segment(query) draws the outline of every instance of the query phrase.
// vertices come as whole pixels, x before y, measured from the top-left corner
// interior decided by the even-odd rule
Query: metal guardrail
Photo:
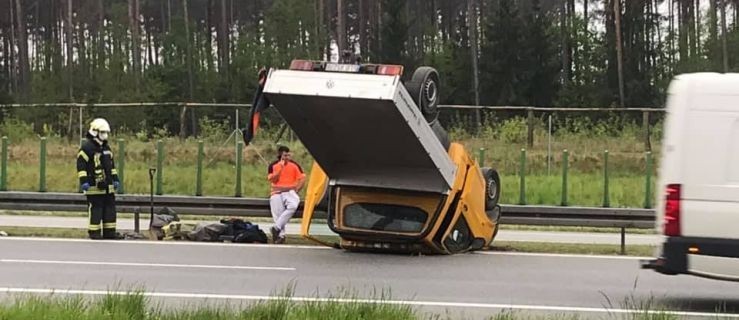
[[[501,205],[501,224],[518,225],[596,227],[612,227],[621,229],[621,254],[625,254],[625,228],[651,229],[655,224],[655,211],[650,209],[622,208],[571,207],[555,206],[507,205]],[[165,207],[173,209],[179,214],[225,216],[270,217],[269,202],[266,198],[209,197],[185,196],[165,196],[155,195],[154,200],[154,213]],[[84,212],[87,207],[84,195],[77,193],[12,192],[0,192],[0,210],[61,211],[73,211]],[[115,196],[117,211],[121,213],[136,213],[135,223],[137,231],[139,224],[138,213],[145,213],[151,210],[151,197],[147,195],[124,194]],[[302,217],[302,200],[294,217]],[[316,212],[315,218],[326,218],[326,212]]]
[[[521,225],[632,228],[650,229],[655,226],[655,213],[652,209],[574,207],[518,205],[502,205],[502,224]],[[179,214],[225,216],[271,217],[268,198],[207,197],[185,196],[162,196],[154,195],[154,211],[158,212],[163,207],[173,208]],[[84,195],[75,193],[14,192],[0,192],[0,210],[54,211],[86,211],[87,207]],[[142,195],[124,194],[116,196],[117,211],[123,213],[148,212],[150,208],[150,195]],[[302,217],[302,201],[294,217]]]

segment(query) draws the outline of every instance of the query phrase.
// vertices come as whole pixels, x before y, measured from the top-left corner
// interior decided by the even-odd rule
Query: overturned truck
[[[294,60],[288,70],[270,70],[263,92],[269,99],[315,160],[311,169],[305,197],[301,232],[302,237],[327,245],[358,251],[409,252],[432,254],[450,254],[487,248],[496,236],[501,213],[498,201],[500,194],[500,180],[497,172],[490,168],[481,168],[460,143],[452,142],[438,120],[439,75],[432,67],[419,67],[408,81],[402,83],[403,66],[375,64],[344,64],[321,61]],[[314,212],[326,212],[328,227],[341,237],[340,244],[329,244],[309,234]]]

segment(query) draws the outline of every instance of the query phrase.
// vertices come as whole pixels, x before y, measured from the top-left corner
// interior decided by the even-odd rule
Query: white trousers
[[[285,237],[285,229],[286,225],[293,216],[299,205],[300,199],[298,194],[293,190],[272,195],[270,196],[270,205],[271,211],[276,228],[280,230],[279,237]]]

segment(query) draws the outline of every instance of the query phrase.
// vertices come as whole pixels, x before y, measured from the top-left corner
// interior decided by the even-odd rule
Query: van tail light
[[[681,234],[680,222],[681,206],[681,184],[669,184],[666,191],[665,212],[663,230],[665,236],[680,236]]]

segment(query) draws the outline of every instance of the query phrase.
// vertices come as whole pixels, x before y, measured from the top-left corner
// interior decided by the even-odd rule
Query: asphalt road
[[[496,253],[475,253],[450,256],[419,256],[353,253],[331,248],[270,245],[141,242],[7,238],[0,238],[0,292],[46,292],[51,289],[94,295],[113,290],[143,286],[153,298],[178,301],[197,299],[248,301],[263,299],[294,284],[294,297],[305,299],[334,296],[347,289],[362,298],[373,299],[372,292],[390,291],[389,300],[417,305],[423,309],[442,313],[446,309],[478,317],[490,315],[504,309],[540,313],[585,313],[603,318],[611,312],[616,314],[633,305],[626,303],[630,298],[639,303],[650,300],[670,310],[693,312],[683,314],[700,318],[719,306],[739,319],[739,284],[686,276],[671,277],[640,269],[636,258],[618,257]]]
[[[620,234],[614,233],[594,233],[560,232],[523,231],[513,230],[501,230],[495,239],[499,241],[526,241],[560,243],[610,244],[620,244]],[[27,216],[17,215],[0,215],[0,231],[3,226],[35,227],[74,228],[87,228],[86,218],[82,217]],[[626,234],[626,243],[632,245],[654,245],[659,244],[661,240],[657,235],[637,234]],[[314,224],[311,228],[312,234],[321,235],[335,235],[325,224]],[[132,219],[119,219],[118,224],[120,229],[134,230],[134,223]],[[292,223],[287,226],[287,234],[299,234],[300,224]],[[148,224],[148,218],[141,218],[141,227],[145,229]],[[272,224],[257,222],[265,231]]]

